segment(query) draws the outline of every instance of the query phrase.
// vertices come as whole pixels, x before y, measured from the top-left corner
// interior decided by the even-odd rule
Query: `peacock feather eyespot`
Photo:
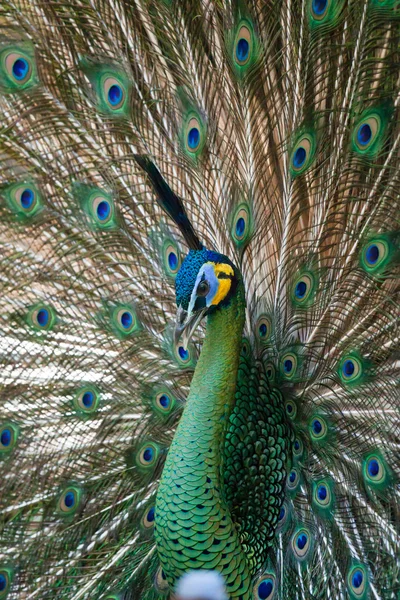
[[[153,506],[151,507],[146,509],[146,510],[142,518],[142,525],[144,529],[150,529],[154,528],[155,520],[155,507]]]
[[[328,0],[312,0],[311,5],[312,14],[315,19],[321,19],[325,16],[327,11],[329,7],[330,1]]]
[[[103,85],[104,95],[110,109],[114,111],[123,108],[127,96],[126,92],[122,83],[113,77],[108,77],[104,79]]]
[[[329,479],[313,482],[313,488],[312,499],[313,505],[315,509],[320,511],[321,514],[326,516],[331,509],[334,501],[333,488],[333,483]]]
[[[285,407],[286,413],[291,420],[294,420],[297,414],[297,407],[296,403],[292,400],[287,400],[285,403]]]
[[[169,592],[169,585],[165,574],[161,566],[157,569],[157,571],[154,580],[154,585],[156,589],[159,593],[165,594]]]
[[[7,205],[12,212],[22,219],[27,219],[31,218],[39,212],[44,207],[43,203],[42,196],[37,186],[32,182],[26,182],[24,183],[17,183],[5,188],[4,192]]]
[[[36,68],[34,57],[34,52],[29,43],[25,43],[20,46],[8,46],[1,51],[0,58],[1,71],[0,72],[0,87],[9,92],[17,92],[28,88],[37,83]]]
[[[309,168],[315,156],[316,146],[315,135],[311,132],[304,133],[297,137],[297,139],[291,151],[290,158],[290,168],[293,179],[294,178],[303,173]]]
[[[15,447],[17,443],[20,431],[18,426],[16,424],[9,422],[4,422],[0,426],[0,458],[7,456]]]
[[[93,386],[85,386],[80,388],[76,394],[73,401],[75,409],[80,413],[84,415],[88,415],[92,414],[96,412],[98,408],[100,400],[100,395],[98,390]]]
[[[199,114],[198,114],[193,111],[189,111],[184,120],[182,134],[183,147],[190,158],[196,158],[200,155],[205,145],[206,139],[206,128],[204,123]]]
[[[56,322],[56,314],[54,310],[50,305],[39,303],[30,308],[27,315],[27,321],[30,326],[34,329],[44,331],[49,331],[53,329]]]
[[[135,311],[132,307],[128,305],[124,305],[120,304],[115,307],[112,312],[111,316],[111,320],[114,329],[116,333],[119,337],[124,337],[129,336],[141,330],[141,327]]]
[[[253,42],[252,39],[252,34],[249,28],[246,24],[240,25],[240,27],[236,37],[235,48],[235,61],[238,65],[242,67],[246,65],[251,59]]]
[[[12,584],[14,573],[13,569],[7,566],[0,565],[0,600],[4,600],[8,595],[10,591]]]
[[[272,363],[268,362],[265,366],[265,370],[267,378],[270,382],[274,381],[275,380],[276,372],[275,367]]]
[[[270,340],[272,332],[272,326],[271,319],[265,315],[261,315],[257,320],[255,328],[256,328],[257,335],[259,340],[262,344],[267,344]]]
[[[164,242],[163,247],[163,257],[164,269],[167,276],[174,279],[179,271],[181,264],[181,254],[177,245],[173,240],[168,239]]]
[[[360,563],[356,563],[349,569],[347,577],[347,585],[351,598],[359,599],[361,600],[366,598],[368,594],[369,580],[367,571],[364,565]]]
[[[244,77],[249,70],[255,65],[259,53],[258,49],[259,45],[258,40],[253,25],[249,19],[242,19],[237,26],[235,32],[232,32],[228,37],[228,45],[231,49],[232,62],[234,70],[239,78]]]
[[[238,248],[244,247],[248,242],[252,233],[252,222],[251,211],[249,205],[245,203],[241,203],[236,209],[232,216],[231,235],[232,239]]]
[[[383,457],[377,453],[367,455],[364,459],[362,471],[365,482],[372,487],[377,489],[386,487],[390,482],[389,470]]]
[[[292,468],[292,469],[287,476],[286,484],[289,491],[293,492],[293,491],[297,490],[298,486],[300,482],[300,474],[297,468]]]
[[[163,389],[154,394],[154,398],[153,402],[155,410],[160,414],[165,416],[171,413],[175,405],[175,399],[168,390]]]
[[[270,572],[266,572],[258,579],[253,587],[253,600],[271,600],[274,598],[276,589],[276,578],[275,574]]]
[[[360,359],[353,355],[347,355],[342,358],[339,367],[339,374],[342,381],[346,384],[353,384],[361,381],[363,373],[363,365]]]
[[[295,558],[301,561],[305,560],[309,554],[311,549],[311,545],[312,540],[310,532],[305,528],[301,528],[293,535],[291,543],[292,548]]]
[[[118,65],[102,64],[96,63],[89,59],[84,58],[80,62],[80,67],[91,83],[93,100],[99,110],[112,118],[118,118],[126,116],[129,112],[129,101],[130,81],[126,75]]]
[[[293,453],[294,455],[297,459],[301,457],[304,451],[304,446],[302,440],[298,438],[297,437],[294,441],[293,446]]]
[[[178,345],[175,350],[176,356],[178,363],[182,366],[188,366],[192,363],[191,351],[190,347],[186,348],[182,345]]]
[[[320,29],[321,33],[327,30],[328,26],[332,27],[336,22],[341,13],[344,4],[343,0],[309,0],[310,25],[312,29]]]
[[[277,530],[281,533],[286,530],[289,525],[290,519],[290,510],[288,505],[285,501],[280,508],[278,516],[277,526]]]
[[[293,379],[296,375],[298,364],[298,360],[296,355],[292,352],[288,352],[283,355],[280,361],[280,371],[283,377],[289,380]]]
[[[328,435],[328,427],[325,419],[318,415],[312,417],[309,424],[309,428],[312,440],[319,442],[323,441]]]
[[[381,108],[371,109],[364,112],[354,126],[352,136],[352,148],[354,152],[362,156],[366,156],[373,157],[377,155],[381,149],[384,141],[389,117],[390,110]]]
[[[58,500],[57,507],[59,514],[65,517],[74,515],[77,511],[79,509],[82,497],[82,492],[81,488],[75,485],[69,485],[64,489],[60,495]]]
[[[374,274],[382,272],[389,262],[391,253],[391,245],[389,239],[385,239],[384,237],[378,237],[370,240],[363,248],[361,254],[361,266],[367,273]]]
[[[108,230],[116,225],[116,213],[114,203],[112,196],[100,188],[90,185],[78,182],[74,182],[72,186],[72,192],[77,201],[86,215],[91,225],[95,228]]]
[[[112,220],[114,207],[111,198],[101,195],[94,195],[91,201],[91,205],[92,213],[94,219],[99,226],[104,226],[108,224]]]
[[[153,467],[157,460],[159,455],[159,449],[157,445],[153,443],[145,443],[137,453],[136,458],[136,462],[137,466],[147,469]]]
[[[314,275],[310,272],[304,272],[296,279],[293,285],[292,292],[292,299],[294,304],[298,306],[309,306],[313,302],[315,293],[316,283],[316,279]]]

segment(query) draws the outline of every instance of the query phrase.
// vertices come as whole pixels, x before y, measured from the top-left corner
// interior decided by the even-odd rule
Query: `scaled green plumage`
[[[0,600],[25,598],[56,599],[160,600],[169,598],[178,577],[190,568],[216,568],[224,574],[230,599],[250,600],[397,599],[400,592],[399,329],[399,78],[400,6],[398,0],[132,0],[72,0],[68,3],[33,0],[3,0],[0,7],[0,464]]]

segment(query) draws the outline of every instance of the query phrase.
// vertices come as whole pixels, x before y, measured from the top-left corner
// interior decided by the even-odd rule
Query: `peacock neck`
[[[228,417],[233,407],[245,314],[244,286],[240,280],[235,295],[228,306],[218,309],[208,317],[206,333],[201,354],[195,370],[187,403],[168,454],[157,495],[156,514],[156,540],[161,562],[170,584],[186,570],[203,568],[210,569],[217,568],[231,585],[229,590],[232,598],[243,596],[243,590],[234,590],[238,583],[237,573],[241,573],[246,585],[250,577],[246,560],[226,503],[224,499],[222,472],[222,452]],[[232,570],[232,564],[236,565],[236,572]]]
[[[208,443],[203,443],[199,450],[209,473],[213,473],[219,482],[221,470],[221,451],[225,436],[227,419],[233,407],[245,314],[245,306],[243,284],[241,283],[234,298],[228,306],[220,309],[208,316],[206,333],[201,353],[193,378],[185,410],[176,436],[178,440],[181,430],[185,430],[188,425],[193,426],[193,435]]]

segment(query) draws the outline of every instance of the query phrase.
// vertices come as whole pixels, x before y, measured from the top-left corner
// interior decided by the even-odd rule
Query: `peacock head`
[[[175,335],[175,341],[180,343],[186,348],[197,326],[206,315],[228,306],[235,293],[240,275],[238,270],[226,256],[203,248],[199,250],[191,250],[183,262],[176,278],[176,300],[178,308]]]

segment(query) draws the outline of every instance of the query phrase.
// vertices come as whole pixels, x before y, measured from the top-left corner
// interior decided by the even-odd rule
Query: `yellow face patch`
[[[230,265],[223,263],[214,263],[210,262],[209,264],[212,266],[216,277],[218,280],[219,286],[217,291],[210,305],[218,305],[227,295],[231,287],[232,281],[231,277],[235,274],[233,269]],[[218,275],[222,274],[226,276],[220,279]]]

